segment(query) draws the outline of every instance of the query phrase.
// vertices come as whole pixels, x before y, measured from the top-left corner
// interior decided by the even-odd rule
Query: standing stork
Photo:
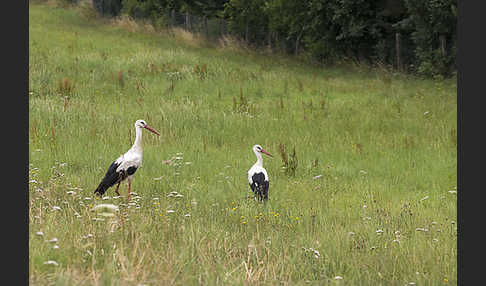
[[[100,196],[101,196],[113,185],[117,184],[115,191],[118,196],[121,196],[118,190],[121,182],[127,179],[128,187],[128,199],[130,199],[131,186],[131,182],[136,171],[142,163],[142,128],[147,129],[157,135],[161,135],[143,120],[138,120],[135,122],[136,136],[134,144],[127,152],[116,159],[109,167],[104,177],[94,192]]]
[[[255,154],[257,158],[257,162],[249,169],[248,174],[248,179],[250,187],[255,194],[256,198],[261,201],[268,199],[268,195],[269,183],[268,176],[266,171],[263,167],[263,161],[261,153],[263,153],[271,157],[274,157],[266,151],[259,145],[254,145],[252,149]]]

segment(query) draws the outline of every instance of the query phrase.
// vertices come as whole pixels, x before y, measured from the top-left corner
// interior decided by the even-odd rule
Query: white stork
[[[116,159],[109,167],[103,179],[94,192],[100,196],[101,196],[113,185],[117,184],[115,191],[118,196],[121,196],[118,190],[121,182],[127,179],[128,187],[128,199],[130,199],[131,185],[132,178],[142,162],[142,128],[147,129],[157,135],[161,135],[143,120],[138,120],[135,122],[136,136],[134,144],[127,152]]]
[[[257,158],[257,162],[249,169],[248,174],[248,179],[250,187],[255,194],[257,200],[268,200],[268,194],[269,184],[268,175],[266,171],[263,167],[263,161],[261,153],[274,157],[266,151],[259,145],[253,145],[253,151]]]

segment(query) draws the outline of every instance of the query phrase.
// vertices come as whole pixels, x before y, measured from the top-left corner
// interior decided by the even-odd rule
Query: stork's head
[[[271,154],[264,150],[261,146],[257,144],[258,145],[254,145],[253,147],[253,151],[257,154],[258,153],[263,153],[271,157],[274,157]]]
[[[135,123],[135,127],[138,128],[144,128],[148,130],[157,135],[161,135],[158,132],[151,127],[143,120],[137,120]]]

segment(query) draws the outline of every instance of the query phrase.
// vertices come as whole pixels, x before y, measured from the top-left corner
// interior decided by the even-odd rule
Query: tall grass
[[[85,285],[304,284],[401,285],[413,282],[419,285],[456,284],[456,147],[456,83],[450,80],[424,80],[363,67],[316,68],[276,55],[263,55],[239,49],[235,46],[216,48],[197,42],[187,35],[158,32],[85,16],[79,9],[30,4],[29,9],[29,265],[30,284]],[[93,192],[111,162],[130,147],[134,138],[133,123],[138,119],[144,119],[162,134],[159,138],[147,132],[143,134],[144,160],[132,183],[132,201],[115,197],[112,189],[105,198],[95,198]],[[245,174],[255,160],[251,147],[258,143],[275,156],[264,160],[270,179],[269,201],[265,204],[254,202]],[[91,209],[102,202],[119,206],[115,216],[106,216]],[[287,169],[279,153],[282,145],[287,156]],[[287,171],[291,160],[296,160],[292,172]],[[124,184],[119,191],[126,196]]]

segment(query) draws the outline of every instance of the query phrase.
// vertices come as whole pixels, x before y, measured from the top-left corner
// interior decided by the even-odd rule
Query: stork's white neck
[[[136,127],[136,136],[135,141],[131,149],[133,149],[137,151],[142,152],[142,128],[137,126]]]
[[[263,167],[263,161],[261,153],[255,150],[253,150],[257,158],[257,162],[254,164],[262,167]]]

